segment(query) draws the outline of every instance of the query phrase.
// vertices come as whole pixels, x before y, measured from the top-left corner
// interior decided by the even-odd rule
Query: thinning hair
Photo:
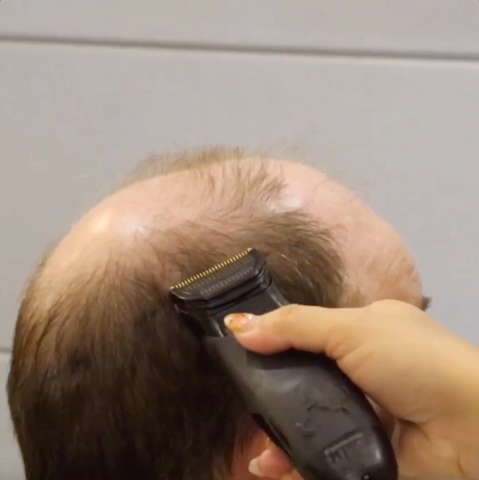
[[[249,167],[239,150],[214,149],[210,151],[149,159],[128,180],[129,185],[155,176],[183,170],[197,176],[195,183],[205,196],[218,196],[223,200],[197,218],[181,222],[171,229],[154,231],[148,241],[138,243],[133,250],[113,250],[99,267],[88,271],[81,269],[70,280],[54,282],[45,273],[50,259],[46,257],[28,285],[17,319],[8,387],[8,401],[28,480],[203,480],[222,479],[231,474],[235,456],[255,430],[233,385],[216,367],[177,315],[168,297],[168,289],[174,282],[203,270],[248,247],[254,247],[266,255],[274,280],[289,302],[332,307],[340,306],[344,295],[343,268],[329,230],[302,211],[273,212],[263,206],[284,191],[283,178],[271,175],[260,163]],[[226,189],[222,178],[211,174],[209,166],[223,163],[224,174],[230,176]],[[49,302],[44,301],[44,292],[53,290]],[[227,166],[225,160],[235,161]]]

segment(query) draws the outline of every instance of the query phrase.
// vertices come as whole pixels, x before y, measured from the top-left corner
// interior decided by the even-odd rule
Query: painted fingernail
[[[250,473],[257,476],[264,476],[259,466],[258,458],[254,458],[254,459],[250,461],[249,466],[248,468]]]
[[[245,313],[240,313],[236,314],[233,314],[226,316],[224,321],[226,326],[232,331],[236,333],[244,333],[249,331],[253,329],[257,322],[257,317],[251,314]]]

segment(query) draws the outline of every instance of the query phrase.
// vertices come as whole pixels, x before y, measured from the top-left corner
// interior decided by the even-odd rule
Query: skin
[[[274,174],[282,175],[287,183],[284,197],[268,207],[274,210],[303,209],[331,227],[346,269],[349,284],[354,287],[354,296],[350,302],[356,306],[366,305],[380,299],[393,299],[421,306],[423,294],[420,277],[412,257],[407,250],[397,232],[344,187],[324,174],[308,166],[288,161],[268,161],[265,166]],[[75,225],[52,254],[44,274],[49,277],[49,285],[54,285],[50,292],[45,292],[45,301],[55,294],[55,282],[60,286],[70,275],[100,267],[111,252],[138,248],[138,242],[148,241],[153,230],[168,229],[187,219],[193,219],[212,206],[208,201],[197,202],[201,197],[201,188],[187,170],[156,177],[131,186],[114,194],[100,203]],[[239,480],[251,480],[255,477],[248,470],[249,460],[258,455],[264,448],[266,438],[259,433],[242,457],[238,459],[233,478]],[[210,165],[211,175],[219,175],[225,172],[216,165]],[[250,159],[243,162],[254,162],[258,159]]]

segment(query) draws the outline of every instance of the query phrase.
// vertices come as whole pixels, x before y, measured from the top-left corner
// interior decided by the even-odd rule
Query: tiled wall
[[[111,0],[60,1],[0,0],[0,385],[5,383],[13,327],[22,287],[41,253],[50,245],[130,167],[150,153],[181,147],[217,144],[275,147],[316,162],[357,190],[399,230],[418,259],[428,293],[434,296],[433,313],[451,328],[479,344],[479,329],[475,312],[479,311],[479,190],[479,0],[325,1],[244,0],[238,2],[219,0],[138,0],[130,3]],[[22,480],[23,474],[9,424],[3,387],[0,391],[0,480]]]

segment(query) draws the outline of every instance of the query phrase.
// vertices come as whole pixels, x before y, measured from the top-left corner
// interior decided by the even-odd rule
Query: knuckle
[[[399,313],[403,312],[406,307],[404,303],[397,300],[391,299],[385,299],[383,300],[376,301],[365,307],[365,309],[369,315],[377,316],[380,315],[386,315],[390,316]]]
[[[281,309],[281,314],[277,318],[277,323],[276,328],[281,332],[283,332],[291,329],[291,325],[298,319],[299,314],[300,306],[295,304],[291,304],[286,306]]]

